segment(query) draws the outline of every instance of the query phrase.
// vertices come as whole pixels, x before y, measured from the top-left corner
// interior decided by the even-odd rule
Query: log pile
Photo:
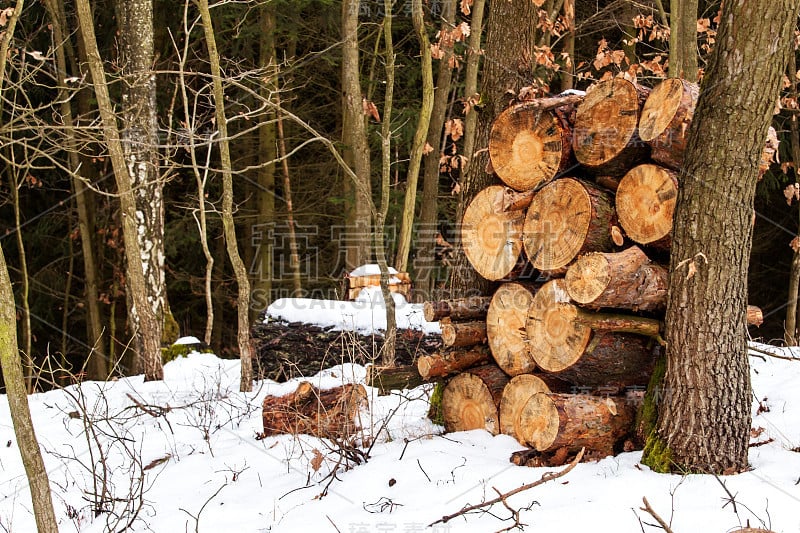
[[[667,265],[673,217],[687,132],[697,98],[697,86],[680,79],[667,79],[651,90],[618,78],[591,86],[585,97],[550,98],[513,104],[496,118],[489,139],[489,168],[505,185],[493,185],[479,193],[464,213],[462,236],[466,254],[476,271],[487,279],[502,281],[485,310],[485,330],[478,326],[488,297],[456,302],[428,302],[429,320],[442,319],[464,335],[454,352],[417,361],[420,376],[430,381],[449,377],[443,393],[442,414],[448,432],[479,428],[512,436],[538,456],[536,464],[558,463],[584,446],[594,459],[633,447],[636,410],[663,347],[662,332],[668,285]],[[760,324],[760,309],[747,308],[748,323]],[[485,338],[489,348],[468,348]]]

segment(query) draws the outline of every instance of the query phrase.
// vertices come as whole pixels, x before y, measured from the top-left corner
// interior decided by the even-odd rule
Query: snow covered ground
[[[365,441],[375,440],[367,462],[331,475],[341,457],[326,441],[302,436],[255,437],[262,428],[260,404],[264,395],[289,393],[298,383],[257,382],[254,393],[238,393],[239,363],[195,352],[166,365],[164,382],[144,383],[140,376],[107,383],[92,382],[30,397],[30,404],[49,474],[61,532],[120,530],[130,522],[132,531],[271,532],[489,532],[509,527],[509,512],[499,504],[484,514],[474,514],[431,527],[426,526],[444,515],[496,496],[495,488],[503,493],[558,469],[517,467],[509,463],[509,454],[522,448],[512,438],[479,431],[447,434],[426,419],[428,387],[381,397],[369,387],[370,407],[363,413]],[[750,449],[751,472],[721,478],[736,505],[716,477],[654,474],[639,463],[640,451],[578,465],[567,476],[509,498],[508,504],[520,513],[528,532],[622,532],[659,531],[652,518],[640,510],[643,495],[676,533],[730,531],[747,523],[781,532],[800,532],[800,452],[800,419],[800,362],[752,357],[754,428],[764,428],[752,442],[773,441]],[[3,397],[0,401],[0,532],[35,532],[27,486],[6,403]],[[325,388],[347,382],[364,382],[365,368],[345,364],[325,371],[310,380]]]

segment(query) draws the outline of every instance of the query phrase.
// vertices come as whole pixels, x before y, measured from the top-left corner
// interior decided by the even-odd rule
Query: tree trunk
[[[608,81],[601,82],[591,87],[582,103],[578,106],[573,133],[573,147],[576,160],[597,174],[620,176],[648,155],[648,149],[640,140],[638,134],[638,123],[641,110],[649,90],[621,78],[615,78]]]
[[[223,233],[227,252],[237,284],[237,342],[241,365],[240,391],[247,392],[252,390],[253,371],[249,332],[250,285],[247,270],[240,256],[236,236],[235,222],[233,216],[233,178],[225,108],[225,100],[222,75],[208,0],[199,0],[199,8],[202,21],[213,81],[213,94],[216,124],[219,134],[219,146],[223,181],[222,212]]]
[[[527,444],[524,437],[525,431],[520,425],[520,416],[528,401],[532,396],[538,393],[567,392],[570,386],[565,382],[561,382],[546,375],[523,374],[512,378],[504,388],[499,409],[500,432],[515,438],[523,445]]]
[[[532,50],[536,44],[536,29],[534,24],[519,24],[519,21],[537,20],[538,7],[528,0],[512,0],[489,3],[489,10],[480,99],[483,105],[477,113],[478,122],[474,139],[475,152],[465,154],[469,159],[469,165],[462,179],[457,220],[461,221],[468,205],[479,192],[492,183],[492,177],[485,171],[489,158],[487,148],[492,121],[507,105],[508,91],[516,92],[529,83],[534,68]],[[470,267],[465,254],[461,253],[470,242],[463,240],[463,235],[457,246],[451,280],[451,297],[459,297],[487,293],[488,284]]]
[[[442,400],[442,409],[446,430],[450,432],[478,429],[484,429],[496,436],[500,430],[498,408],[500,403],[503,389],[510,379],[495,365],[486,365],[467,370],[451,379],[444,390]]]
[[[585,395],[539,393],[530,397],[518,414],[519,440],[542,452],[549,452],[564,448],[571,452],[577,451],[584,447],[600,456],[613,455],[616,444],[633,430],[634,410],[632,406],[627,404],[624,398],[602,398]]]
[[[670,78],[662,82],[650,93],[642,111],[639,127],[640,138],[651,146],[651,157],[655,162],[674,170],[680,170],[685,152],[688,129],[693,116],[699,92],[699,85],[677,78]]]
[[[800,291],[800,250],[793,252],[789,276],[789,284],[786,311],[784,339],[788,346],[795,346],[800,344],[800,332],[798,328],[798,295]],[[797,167],[800,162],[800,126],[797,113],[790,113],[790,140],[791,160],[796,162],[794,173],[796,182],[800,181],[800,171]],[[793,43],[791,47],[792,57],[787,66],[787,76],[791,80],[793,97],[798,100],[799,95],[797,79],[792,79],[793,73],[797,72],[798,66]],[[798,204],[797,212],[798,220],[798,229],[795,237],[800,238],[800,204]]]
[[[476,104],[480,96],[478,92],[478,79],[480,60],[483,54],[481,48],[483,33],[483,23],[485,7],[485,0],[473,0],[471,10],[470,33],[466,52],[467,56],[464,83],[464,98],[469,101],[473,100]],[[478,122],[478,111],[471,105],[465,112],[464,129],[464,145],[463,150],[467,160],[462,170],[463,176],[468,170],[475,151],[475,145]],[[464,191],[460,188],[459,197],[459,205],[463,206],[468,199],[464,199]],[[470,4],[466,3],[467,9],[470,10]],[[458,224],[461,219],[457,219]]]
[[[526,327],[530,356],[538,367],[544,371],[556,374],[558,378],[582,387],[624,387],[634,385],[646,385],[655,360],[650,340],[646,337],[618,331],[630,331],[635,327],[643,326],[642,319],[633,326],[628,321],[615,326],[608,322],[596,331],[591,327],[575,319],[580,315],[575,306],[570,304],[563,280],[557,279],[545,284],[537,293],[528,311]]]
[[[424,317],[426,321],[431,322],[439,321],[444,318],[448,318],[453,321],[458,321],[480,319],[484,319],[488,310],[491,299],[490,297],[472,297],[452,300],[433,301],[425,302],[423,308]]]
[[[439,59],[438,70],[429,130],[428,129],[427,143],[433,150],[424,157],[423,172],[423,189],[418,228],[418,251],[415,263],[415,292],[425,299],[433,298],[432,293],[435,283],[435,260],[434,256],[438,227],[439,161],[444,149],[443,128],[447,113],[448,98],[450,94],[453,68],[451,64],[454,40],[442,39],[444,56]],[[449,32],[455,23],[456,0],[448,0],[443,3],[441,18],[441,32]]]
[[[565,267],[579,255],[590,252],[609,251],[613,246],[611,231],[615,216],[611,195],[592,184],[572,178],[564,178],[551,183],[540,190],[534,197],[528,209],[523,230],[523,242],[527,256],[535,268],[546,271],[552,271]]]
[[[51,497],[48,477],[41,454],[32,421],[26,393],[25,380],[18,350],[16,313],[13,290],[2,247],[0,247],[0,364],[16,440],[28,481],[37,529],[41,533],[58,533],[58,528]],[[9,45],[14,34],[15,27],[23,8],[24,0],[17,1],[0,44],[0,92],[3,88]]]
[[[362,385],[348,384],[331,389],[321,390],[313,386],[308,382],[301,382],[296,391],[284,396],[268,396],[264,398],[262,405],[264,436],[279,434],[306,434],[322,438],[341,439],[351,437],[360,429],[360,410],[368,404],[366,391]]]
[[[361,265],[368,263],[370,258],[371,213],[369,207],[372,202],[372,191],[370,161],[370,156],[364,120],[359,63],[358,22],[359,0],[343,0],[342,5],[342,64],[341,68],[342,88],[342,136],[345,147],[344,156],[355,173],[356,179],[345,179],[345,189],[352,191],[352,196],[347,199],[350,204],[347,211],[345,240],[344,245],[346,249],[346,267],[349,271]]]
[[[465,254],[475,271],[488,280],[497,280],[505,278],[520,266],[520,255],[522,248],[522,228],[525,215],[525,211],[502,211],[505,187],[497,185],[488,187],[477,194],[470,203],[463,216],[461,228],[461,244]]]
[[[527,312],[534,299],[535,287],[518,283],[507,283],[500,286],[493,296],[486,318],[488,343],[497,364],[508,374],[512,376],[531,372],[536,368],[533,358],[530,356],[528,338],[525,331]]]
[[[752,235],[753,204],[760,158],[788,58],[790,40],[800,5],[796,0],[757,0],[724,3],[716,46],[706,72],[690,132],[676,208],[666,320],[667,362],[664,390],[668,391],[661,403],[657,433],[649,436],[643,459],[655,469],[721,473],[747,470],[752,398],[745,331],[746,282]]]
[[[417,369],[419,374],[423,380],[430,380],[434,378],[443,377],[465,370],[472,367],[491,362],[491,357],[489,351],[482,347],[472,347],[464,351],[458,351],[438,352],[428,356],[422,356],[417,359]]]
[[[585,307],[596,309],[604,307],[649,311],[663,310],[666,306],[667,286],[667,270],[660,266],[652,263],[640,248],[633,246],[623,251],[616,253],[596,253],[584,255],[571,265],[565,277],[565,285],[571,299]]]
[[[631,169],[621,180],[616,193],[616,209],[620,224],[629,238],[638,243],[667,251],[671,245],[671,235],[673,224],[673,219],[678,193],[678,174],[670,170],[651,164],[644,164]]]
[[[487,338],[487,332],[486,321],[482,322],[450,323],[443,323],[441,326],[442,333],[441,334],[444,346],[456,348],[473,346],[486,342]]]
[[[98,49],[95,35],[92,15],[88,0],[77,0],[76,7],[98,107],[101,116],[103,137],[108,149],[116,181],[121,207],[121,213],[126,264],[126,291],[132,300],[136,310],[143,346],[141,357],[144,368],[145,380],[157,380],[163,377],[160,345],[161,341],[161,323],[154,311],[147,287],[147,279],[153,272],[146,273],[141,257],[142,253],[138,237],[137,210],[133,179],[129,173],[129,168],[109,93],[102,61]]]
[[[670,13],[669,76],[673,78],[683,78],[693,82],[697,81],[698,77],[697,50],[697,34],[698,0],[670,0]]]
[[[489,141],[489,153],[494,171],[503,182],[512,188],[521,191],[531,190],[551,180],[570,165],[572,152],[572,125],[571,121],[574,116],[574,106],[568,106],[547,111],[539,109],[524,102],[510,107],[501,113],[493,123]]]

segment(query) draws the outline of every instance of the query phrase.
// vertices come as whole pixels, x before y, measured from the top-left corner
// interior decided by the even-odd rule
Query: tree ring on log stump
[[[555,279],[547,283],[537,292],[529,309],[526,325],[527,338],[532,340],[528,346],[531,356],[539,367],[548,372],[558,372],[571,366],[580,359],[593,334],[591,328],[573,323],[571,319],[577,312],[574,305],[569,303],[569,297],[562,279]]]
[[[502,181],[514,189],[521,191],[533,189],[541,183],[551,180],[558,173],[570,150],[568,133],[552,112],[533,108],[522,103],[508,108],[499,115],[493,123],[489,141],[489,153],[494,171]],[[566,149],[567,153],[565,158],[563,153]]]
[[[544,393],[538,393],[531,396],[520,411],[519,420],[519,425],[524,442],[539,451],[547,450],[555,441],[558,435],[560,426],[560,417],[555,403]]]
[[[646,142],[652,141],[667,129],[678,110],[680,106],[684,91],[684,81],[678,78],[670,78],[664,80],[653,89],[644,105],[639,124],[639,134],[641,139]]]
[[[564,178],[547,185],[535,195],[529,207],[522,232],[522,239],[527,257],[535,268],[546,271],[557,270],[572,261],[584,246],[594,212],[590,196],[583,184],[572,178]]]
[[[534,299],[534,295],[532,289],[520,283],[505,283],[495,293],[491,301],[486,319],[488,343],[495,361],[501,369],[511,376],[532,372],[536,366],[534,361],[530,354],[525,331],[528,310]]]
[[[671,233],[678,190],[678,181],[674,172],[656,165],[644,164],[631,169],[622,179],[616,194],[616,209],[618,218],[628,237],[637,243],[645,245],[659,242],[668,237]]]
[[[592,253],[583,256],[570,267],[565,276],[566,287],[572,300],[580,304],[585,304],[593,302],[605,292],[611,280],[611,270],[606,256],[601,253]]]
[[[450,380],[443,391],[442,400],[442,411],[445,425],[447,432],[466,431],[476,429],[484,429],[495,435],[499,433],[499,419],[498,406],[501,400],[503,390],[508,381],[508,377],[497,367],[492,364],[473,368],[456,376]]]
[[[461,235],[465,253],[471,264],[480,275],[489,280],[498,280],[507,276],[517,266],[522,248],[521,233],[524,220],[524,211],[502,212],[502,205],[505,188],[499,185],[487,187],[477,194],[465,211],[462,222]]]
[[[500,429],[501,433],[512,436],[519,441],[522,445],[526,445],[524,430],[524,426],[520,424],[521,413],[530,397],[540,392],[551,392],[546,383],[540,378],[531,374],[524,374],[513,377],[504,389],[499,410]]]

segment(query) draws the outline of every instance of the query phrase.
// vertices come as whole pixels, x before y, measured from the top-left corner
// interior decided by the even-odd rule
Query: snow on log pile
[[[489,144],[490,168],[505,185],[493,185],[478,193],[465,211],[461,231],[466,255],[477,272],[489,280],[504,282],[492,296],[425,304],[426,318],[441,320],[456,331],[476,331],[478,320],[484,320],[490,357],[468,345],[480,335],[468,336],[454,348],[418,361],[419,374],[430,380],[448,378],[442,397],[443,416],[448,431],[484,428],[494,434],[507,433],[539,455],[539,462],[559,462],[584,446],[592,459],[634,447],[635,414],[664,343],[661,337],[667,291],[667,270],[672,222],[686,137],[697,98],[697,86],[681,79],[667,79],[652,90],[618,78],[594,84],[581,99],[573,95],[520,102],[503,111],[493,123]],[[749,323],[760,325],[759,308],[747,308]]]

